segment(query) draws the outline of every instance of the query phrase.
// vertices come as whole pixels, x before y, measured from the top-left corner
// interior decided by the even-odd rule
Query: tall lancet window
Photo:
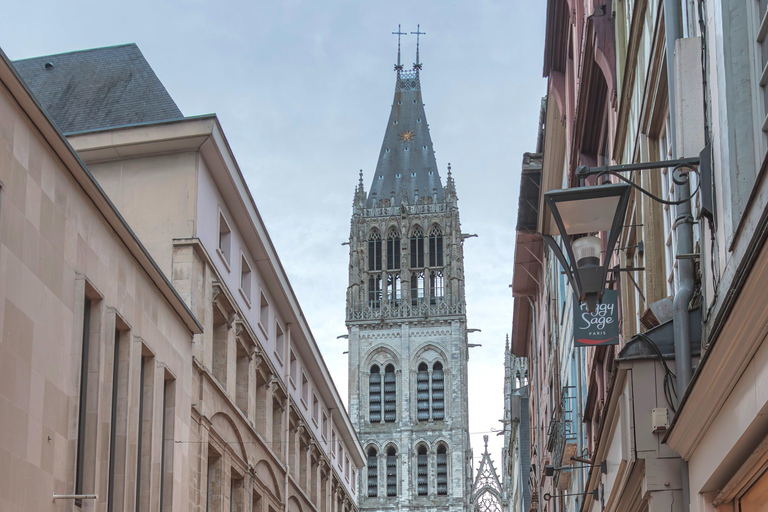
[[[377,309],[381,307],[382,291],[382,279],[380,274],[374,274],[369,277],[369,306],[372,308]]]
[[[430,390],[429,373],[427,364],[423,362],[419,364],[417,374],[417,417],[418,421],[429,421],[430,405]]]
[[[389,303],[390,307],[394,308],[400,306],[401,296],[401,282],[400,275],[398,272],[394,272],[387,275],[387,299]]]
[[[437,450],[437,462],[436,466],[437,492],[438,495],[448,495],[448,478],[447,449],[445,445],[441,444]]]
[[[438,300],[444,298],[444,281],[443,272],[440,270],[431,270],[430,273],[430,285],[429,289],[430,295],[430,303],[433,305],[437,304]]]
[[[417,487],[419,496],[424,496],[428,495],[428,456],[426,447],[422,445],[418,447],[417,456]]]
[[[438,226],[434,226],[430,232],[429,241],[429,261],[431,267],[440,267],[444,265],[443,250],[443,235],[441,230]]]
[[[382,402],[382,381],[379,365],[373,365],[371,368],[369,380],[369,418],[372,423],[377,423],[381,422]]]
[[[399,270],[401,266],[400,259],[400,235],[393,229],[391,229],[387,238],[387,270]]]
[[[368,242],[368,271],[380,271],[382,268],[382,242],[380,233],[378,231],[374,230],[370,235]]]
[[[371,447],[368,452],[367,473],[367,497],[374,497],[378,496],[378,454],[375,448]]]
[[[390,364],[385,367],[384,382],[384,422],[396,422],[396,410],[397,406],[396,401],[396,377],[394,365]]]
[[[411,273],[411,302],[412,306],[416,306],[423,301],[424,297],[424,288],[425,280],[423,271]]]
[[[386,491],[388,497],[392,497],[397,496],[397,453],[395,447],[390,447],[387,452],[386,463]]]
[[[411,234],[410,243],[411,265],[411,269],[419,269],[424,267],[424,237],[421,228],[416,227]]]
[[[432,379],[432,420],[439,421],[444,419],[444,377],[443,366],[439,361],[433,364]]]

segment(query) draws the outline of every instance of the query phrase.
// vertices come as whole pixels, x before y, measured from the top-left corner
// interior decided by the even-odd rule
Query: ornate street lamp
[[[544,198],[549,208],[565,249],[565,255],[558,242],[552,235],[544,234],[544,239],[565,270],[578,301],[586,303],[590,312],[594,311],[603,294],[612,254],[620,233],[630,196],[631,185],[620,183],[556,190],[545,192]],[[602,231],[608,231],[607,245],[603,249],[603,240],[594,235]]]
[[[601,177],[607,175],[618,177],[621,183],[610,183],[594,186],[584,186],[546,192],[544,198],[550,210],[565,253],[556,239],[551,234],[543,234],[544,239],[563,267],[578,301],[585,302],[590,312],[594,312],[604,293],[610,264],[626,213],[632,188],[661,203],[669,205],[680,205],[692,199],[700,189],[703,179],[706,192],[711,186],[711,170],[708,161],[700,163],[700,158],[685,158],[676,160],[598,167],[579,166],[575,174],[582,185],[589,176]],[[665,200],[654,195],[620,174],[621,173],[664,168],[672,169],[672,178],[677,186],[688,182],[690,172],[699,175],[696,188],[689,197],[676,200]],[[702,215],[706,213],[711,222],[714,209],[710,195],[703,194]],[[609,233],[606,242],[594,235],[603,231]],[[690,257],[694,255],[678,255],[678,257]]]

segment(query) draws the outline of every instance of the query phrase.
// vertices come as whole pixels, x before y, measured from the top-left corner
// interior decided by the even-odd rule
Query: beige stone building
[[[115,457],[121,467],[113,472],[108,462],[91,472],[95,487],[74,488],[71,481],[78,472],[77,463],[63,467],[61,492],[96,492],[99,510],[291,511],[350,512],[357,509],[356,472],[363,464],[363,451],[216,116],[184,117],[134,44],[25,60],[13,64],[68,140],[105,194],[111,199],[146,248],[145,256],[169,290],[168,294],[180,304],[175,316],[188,315],[187,325],[176,319],[186,337],[172,336],[145,343],[142,364],[129,365],[125,371],[145,384],[143,398],[128,394],[132,409],[113,415],[106,406],[97,423],[107,433],[93,441],[96,457],[107,461],[115,446],[108,434],[115,417],[129,426],[143,424],[142,432],[166,432],[151,444],[128,429],[125,440],[129,448]],[[168,331],[170,323],[144,293],[130,311],[148,308],[147,315]],[[161,392],[159,385],[171,375],[180,383]],[[102,287],[120,290],[124,279]],[[157,351],[173,349],[172,356],[152,356]],[[76,454],[71,446],[62,453],[74,461]],[[158,338],[152,332],[140,335],[144,341]],[[54,506],[72,510],[72,500]],[[130,316],[117,325],[135,325]],[[83,508],[93,507],[92,501],[83,500]],[[162,372],[158,361],[169,361]],[[120,475],[112,485],[112,473]]]

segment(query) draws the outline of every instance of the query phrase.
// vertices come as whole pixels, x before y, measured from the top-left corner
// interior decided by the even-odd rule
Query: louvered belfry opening
[[[394,447],[390,447],[387,452],[386,463],[387,478],[386,482],[387,486],[387,496],[390,497],[397,496],[397,454]]]
[[[375,448],[370,448],[368,452],[367,475],[367,483],[368,489],[367,493],[368,497],[374,497],[378,496],[378,454]]]
[[[422,445],[418,448],[417,457],[417,476],[418,496],[424,496],[428,495],[428,456],[426,447]]]
[[[372,423],[377,423],[381,422],[382,416],[382,405],[381,401],[382,397],[382,386],[380,369],[378,365],[372,365],[369,380],[369,418]]]
[[[390,364],[385,367],[384,382],[384,422],[396,422],[396,377],[394,365]]]
[[[439,361],[433,364],[432,381],[432,419],[436,421],[443,420],[444,418],[444,379],[443,366]]]
[[[418,367],[417,378],[417,417],[418,421],[429,421],[429,407],[430,409],[429,397],[430,387],[428,367],[426,363],[420,363]]]
[[[441,444],[437,450],[437,462],[436,466],[437,494],[440,495],[447,495],[448,487],[447,449],[446,446]]]

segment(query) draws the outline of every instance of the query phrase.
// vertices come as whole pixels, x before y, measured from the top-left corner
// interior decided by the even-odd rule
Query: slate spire
[[[394,190],[394,206],[400,205],[403,201],[410,204],[434,201],[433,190],[439,203],[443,201],[443,189],[434,155],[434,151],[425,113],[420,84],[421,62],[417,61],[412,71],[404,71],[396,67],[396,87],[391,111],[372,184],[368,196],[368,207],[378,206],[383,201],[390,202]]]

